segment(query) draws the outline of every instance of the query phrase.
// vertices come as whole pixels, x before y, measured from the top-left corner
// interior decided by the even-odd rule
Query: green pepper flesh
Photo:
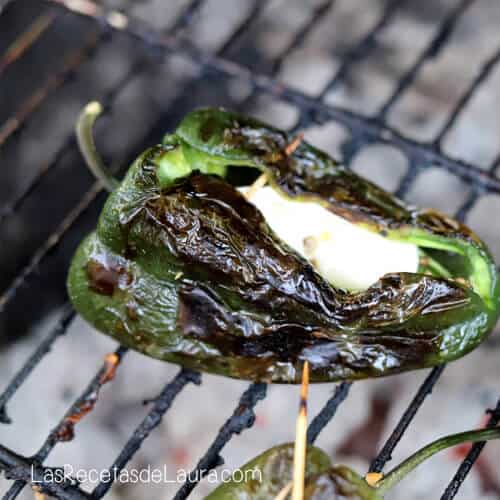
[[[239,378],[275,382],[299,382],[301,364],[308,359],[313,382],[374,377],[431,366],[461,357],[481,343],[497,321],[500,304],[496,268],[485,245],[466,227],[437,212],[414,209],[333,161],[326,154],[303,142],[290,156],[283,152],[292,137],[258,121],[218,109],[189,113],[173,135],[166,136],[164,143],[148,150],[135,161],[118,189],[109,196],[95,232],[82,242],[72,263],[68,280],[69,295],[78,312],[97,329],[150,356],[197,369]],[[417,273],[387,274],[365,292],[347,293],[322,279],[312,266],[272,233],[261,213],[224,179],[229,168],[249,166],[266,173],[272,186],[286,196],[316,201],[345,219],[391,238],[414,242],[438,258],[433,275]]]

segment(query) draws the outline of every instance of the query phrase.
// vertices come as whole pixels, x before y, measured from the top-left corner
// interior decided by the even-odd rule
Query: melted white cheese
[[[292,201],[282,196],[270,186],[264,186],[251,192],[249,199],[261,212],[269,225],[278,237],[307,259],[321,276],[334,285],[352,291],[365,290],[385,274],[395,272],[417,272],[419,261],[418,247],[413,244],[391,240],[351,223],[329,211],[316,202]],[[243,187],[239,189],[244,195],[249,188]]]

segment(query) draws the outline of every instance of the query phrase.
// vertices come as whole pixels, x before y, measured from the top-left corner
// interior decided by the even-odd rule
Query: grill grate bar
[[[471,190],[467,198],[457,211],[456,216],[459,221],[464,221],[467,215],[473,207],[479,198],[482,193],[482,189],[476,186],[474,186]],[[500,161],[500,156],[492,162],[488,171],[494,173],[498,166]]]
[[[11,202],[7,202],[0,210],[0,224],[7,218],[15,214],[15,212],[42,181],[46,174],[60,162],[64,157],[76,144],[74,135],[69,135],[55,154],[53,158],[39,169],[33,178],[28,184]]]
[[[278,58],[276,59],[271,67],[270,73],[274,75],[278,74],[281,69],[286,57],[299,47],[300,47],[319,21],[324,17],[333,6],[336,0],[326,0],[315,8],[307,23],[304,24],[296,33],[288,45],[284,49]]]
[[[494,174],[496,172],[500,165],[500,155],[499,153],[492,163],[491,172]]]
[[[480,196],[484,190],[479,186],[473,186],[468,196],[464,202],[459,208],[456,213],[456,217],[458,220],[463,222],[470,211],[478,200]],[[493,175],[497,169],[500,164],[500,155],[498,155],[493,161],[487,171]],[[498,61],[500,61],[500,49],[498,53],[489,60],[492,61],[498,54]],[[460,112],[455,115],[459,116]]]
[[[414,417],[419,408],[430,393],[442,374],[446,365],[441,365],[434,368],[424,381],[416,395],[403,415],[386,443],[377,457],[371,462],[370,471],[376,472],[380,472],[387,461],[391,460],[391,454]],[[479,189],[474,189],[470,194],[468,198],[455,214],[459,220],[463,220],[474,205],[478,198],[480,193]],[[420,170],[420,166],[411,161],[409,173],[402,181],[398,189],[398,193],[405,192]],[[497,167],[495,161],[490,168],[490,171]]]
[[[342,81],[344,80],[352,66],[369,56],[370,52],[377,46],[377,37],[390,23],[397,13],[398,8],[408,0],[392,0],[387,2],[381,16],[369,32],[343,56],[342,61],[333,77],[319,95],[319,99],[322,99]]]
[[[51,160],[44,165],[37,173],[30,183],[26,187],[13,201],[5,206],[0,213],[0,223],[7,217],[13,215],[26,198],[33,192],[42,181],[48,172],[55,168],[64,157],[67,154],[76,146],[76,142],[74,133],[70,133],[66,138]],[[141,59],[136,61],[117,83],[113,88],[103,95],[101,100],[103,107],[103,115],[110,112],[114,101],[117,97],[132,80],[142,71],[147,67],[148,63],[145,59]],[[2,301],[0,297],[0,311],[1,313]],[[85,194],[89,194],[90,190]]]
[[[227,52],[227,50],[231,48],[233,44],[248,28],[260,15],[264,8],[266,4],[266,0],[254,0],[251,8],[247,16],[240,22],[232,33],[219,49],[218,48],[217,54],[221,56]]]
[[[474,444],[473,444],[469,452],[463,461],[441,498],[441,500],[450,500],[455,497],[456,493],[470,471],[485,445],[486,445],[486,442],[479,442]],[[486,411],[491,414],[485,427],[491,428],[497,426],[500,421],[500,399],[496,405],[495,409]]]
[[[456,216],[457,220],[463,222],[470,211],[478,200],[480,195],[480,189],[473,189],[470,193],[468,197],[458,210]]]
[[[196,485],[203,475],[222,461],[218,454],[212,454],[215,458],[211,466],[210,451],[215,447],[220,450],[225,443],[221,438],[233,425],[234,415],[233,415],[219,433],[212,446],[204,457],[199,462],[196,469],[191,473],[187,482],[179,491],[180,498],[185,498]],[[336,391],[337,397],[333,397],[319,415],[317,416],[311,429],[315,439],[321,430],[335,414],[336,408],[347,395],[350,385],[346,383],[339,386],[340,391]],[[282,60],[300,44],[324,12],[331,6],[331,2],[326,2],[316,10],[310,20],[298,33],[289,45],[281,54],[277,61]],[[234,41],[243,31],[243,27],[248,27],[247,21],[256,18],[262,8],[262,2],[256,2],[249,16],[232,35],[219,51],[220,55],[233,45]],[[111,487],[111,483],[103,483],[99,490],[95,490],[94,494],[99,498]],[[274,65],[274,71],[279,71],[279,63]],[[227,438],[228,441],[235,432],[230,430],[231,434]],[[247,427],[253,425],[253,415],[251,424],[243,424]],[[265,393],[258,398],[262,399],[265,397]],[[263,384],[252,384],[255,386]],[[238,427],[242,424],[236,424]],[[239,409],[235,413],[239,413]]]
[[[191,0],[190,2],[184,9],[180,14],[174,21],[168,29],[171,33],[178,33],[185,29],[186,27],[190,25],[194,18],[197,14],[199,10],[205,2],[205,0]]]
[[[12,64],[24,55],[24,54],[45,32],[53,23],[57,17],[55,13],[51,12],[40,14],[27,28],[27,29],[16,38],[4,52],[0,60],[0,75]]]
[[[152,430],[160,424],[163,416],[168,410],[176,397],[188,383],[192,383],[198,386],[201,382],[201,374],[185,369],[181,369],[174,379],[168,383],[159,395],[153,401],[153,407],[141,423],[136,429],[112,465],[109,470],[110,481],[100,483],[94,490],[92,494],[92,498],[101,498],[108,492],[119,473],[139,449],[143,442],[148,437]]]
[[[309,34],[326,13],[333,7],[335,0],[327,0],[315,9],[309,19],[297,32],[288,44],[275,59],[271,67],[270,75],[274,77],[279,73],[286,58],[295,50],[300,47]],[[246,109],[258,94],[257,89],[254,87],[249,95],[242,101],[240,105],[242,109]]]
[[[420,387],[417,393],[407,408],[379,454],[372,462],[369,469],[372,472],[381,472],[384,466],[392,457],[392,452],[401,439],[404,433],[415,416],[418,410],[432,390],[443,372],[445,365],[441,365],[434,368],[426,378]]]
[[[165,413],[170,405],[165,404],[165,397],[161,397],[147,418],[148,420],[143,426],[138,429],[138,433],[135,434],[124,449],[113,466],[114,469],[121,464],[125,464],[139,447],[142,442],[147,436],[143,434],[144,429],[151,424],[151,420],[158,418],[159,412]],[[16,485],[16,482],[8,493],[12,495],[10,498],[15,498],[21,490],[23,486],[22,482],[18,481]],[[173,391],[179,392],[185,384],[179,384],[178,380],[173,386],[168,389],[167,395]],[[103,495],[111,486],[111,483],[104,483],[98,486],[98,488],[95,493],[101,491]],[[25,274],[30,273],[36,265],[26,270]],[[175,27],[180,27],[186,23],[175,23]],[[193,2],[192,5],[196,4],[200,6],[201,2]],[[92,200],[88,199],[87,207]],[[41,258],[37,259],[37,263],[41,262]],[[52,238],[53,241],[60,239],[58,238]],[[157,425],[156,423],[150,430]],[[42,254],[46,255],[47,251]],[[230,38],[235,39],[234,36]],[[236,420],[234,418],[232,422]]]
[[[76,146],[75,134],[71,133],[67,135],[62,144],[51,159],[40,169],[24,189],[10,202],[9,202],[0,209],[0,225],[4,219],[13,215],[26,199],[38,186],[42,181],[47,173],[57,166],[62,159]],[[129,69],[110,90],[105,93],[101,99],[104,109],[103,114],[111,112],[114,102],[128,84],[150,64],[150,60],[146,58],[138,58],[132,64]],[[173,34],[181,32],[191,21],[196,11],[202,4],[204,0],[192,0],[183,11],[165,32]],[[103,40],[108,37],[109,32],[107,30],[98,38]],[[97,48],[97,44],[86,56],[90,56]],[[70,59],[78,59],[79,55],[75,54]],[[77,69],[75,66],[69,73],[74,73]],[[64,73],[64,68],[62,72],[57,78],[61,78],[61,74]],[[86,59],[82,58],[81,62]]]
[[[384,119],[389,111],[408,88],[412,85],[424,64],[430,59],[436,57],[447,42],[460,19],[475,0],[462,0],[450,12],[441,23],[435,36],[422,52],[415,62],[399,81],[395,90],[381,108],[378,114],[380,119]]]
[[[477,90],[483,82],[485,82],[500,61],[500,49],[497,49],[492,56],[488,59],[484,63],[470,85],[463,94],[448,117],[446,122],[438,134],[435,140],[435,144],[438,146],[442,141],[444,137],[450,130]]]
[[[44,467],[31,463],[30,459],[21,456],[15,453],[4,446],[0,445],[0,465],[6,472],[7,478],[25,482],[36,481],[39,487],[43,483],[44,490],[57,498],[65,500],[83,500],[90,497],[84,492],[71,480],[65,478],[64,481],[45,482],[43,478],[50,477],[49,471],[53,473],[60,471],[62,477],[64,470],[60,468]],[[7,493],[3,498],[9,498]]]
[[[97,181],[84,195],[77,205],[65,218],[59,227],[35,252],[30,261],[13,280],[0,297],[0,315],[5,307],[15,296],[19,288],[24,284],[26,280],[38,267],[49,252],[54,249],[61,239],[90,205],[103,188]],[[22,195],[22,197],[15,200],[12,205],[16,208],[40,182],[45,174],[55,166],[76,143],[72,133],[56,153],[51,161],[44,167]],[[102,101],[105,111],[109,109],[116,98],[130,81],[148,64],[146,59],[139,59],[111,90],[105,95]],[[203,4],[199,0],[195,0],[187,8],[186,13],[179,18],[173,25],[175,29],[182,29],[192,17],[194,7]],[[253,19],[255,12],[254,8],[241,26],[247,25],[249,19]],[[238,31],[230,37],[231,43],[240,35],[242,31]],[[13,206],[5,208],[4,212],[13,212]],[[256,5],[260,4],[262,0],[257,0]],[[0,213],[0,223],[3,217]]]
[[[487,190],[494,192],[500,192],[500,180],[491,173],[463,161],[451,158],[434,149],[429,149],[426,144],[414,141],[400,134],[395,130],[379,122],[343,109],[326,105],[315,99],[287,87],[264,75],[254,75],[246,69],[236,64],[221,58],[200,52],[191,46],[186,46],[181,50],[203,66],[207,65],[227,76],[233,76],[246,79],[253,83],[255,87],[286,101],[291,102],[299,106],[302,110],[315,111],[321,116],[314,119],[319,125],[325,121],[323,117],[343,123],[352,130],[360,130],[367,136],[384,143],[392,143],[406,153],[409,157],[441,165],[462,178],[467,179]],[[0,299],[0,314],[6,304],[15,294],[17,290],[46,254],[56,244],[46,244],[52,242],[54,237],[59,238],[68,228],[63,231],[51,236],[44,246],[37,251],[32,260],[11,283]],[[170,50],[179,43],[177,38],[173,43],[171,38],[161,36],[156,43],[161,47]],[[87,197],[95,198],[97,192],[92,195],[87,192]],[[106,22],[106,18],[96,17],[102,22]]]
[[[376,47],[376,41],[377,37],[390,22],[397,11],[398,6],[407,0],[393,0],[387,3],[378,20],[369,32],[363,37],[358,42],[355,46],[345,54],[335,74],[325,86],[316,98],[318,101],[322,101],[330,91],[332,91],[340,82],[344,80],[352,66],[356,63],[361,61],[368,56],[371,51]],[[308,111],[307,113],[301,113],[297,122],[292,129],[292,133],[309,126],[310,122],[314,122],[315,112]],[[348,162],[348,157],[343,158]]]
[[[372,462],[369,470],[375,472],[380,472],[383,468],[386,462],[390,460],[393,451],[407,428],[415,416],[419,408],[430,393],[445,369],[446,365],[441,365],[434,368],[422,384],[416,395],[406,410],[379,454]],[[472,208],[479,197],[480,193],[480,189],[476,187],[471,192],[469,196],[461,207],[460,207],[455,215],[460,221],[464,220],[467,214]],[[411,161],[409,172],[398,188],[398,192],[406,191],[422,167]],[[494,171],[497,165],[495,160],[488,171]],[[464,476],[462,482],[470,467],[467,470],[463,469]],[[458,112],[455,116],[459,116]]]
[[[332,419],[335,415],[340,405],[347,397],[353,382],[343,382],[335,388],[334,393],[319,413],[314,417],[309,426],[307,433],[307,442],[312,445],[316,440],[319,434],[323,429]]]
[[[190,472],[185,482],[175,495],[174,500],[179,500],[187,498],[190,493],[201,479],[210,470],[223,463],[223,459],[219,454],[222,449],[235,434],[240,434],[243,430],[252,426],[255,420],[254,408],[259,401],[265,398],[267,391],[267,385],[262,383],[252,383],[241,396],[239,403],[232,415],[224,424],[210,447],[199,461],[195,469]]]
[[[35,252],[29,262],[14,279],[4,292],[0,297],[0,314],[4,311],[6,306],[15,296],[20,287],[24,284],[26,280],[38,267],[45,258],[49,252],[53,250],[76,221],[85,212],[101,190],[101,186],[100,182],[95,182],[90,190],[84,195],[80,201],[66,216],[58,228]]]
[[[0,297],[0,314],[2,313],[7,303],[14,298],[19,288],[35,270],[46,256],[58,243],[65,234],[85,211],[103,188],[97,181],[84,195],[76,206],[65,218],[59,227],[36,251],[30,261],[15,278]],[[11,215],[39,184],[47,173],[77,144],[73,133],[68,136],[51,161],[40,170],[37,175],[21,194],[18,198],[0,212],[0,224],[7,215]],[[102,100],[105,112],[109,111],[114,101],[130,81],[148,65],[148,61],[144,59],[138,59],[112,89],[105,94]],[[172,30],[179,30],[185,27],[193,16],[194,9],[203,3],[199,0],[194,0],[172,25]]]
[[[305,112],[314,113],[319,117],[314,121],[319,125],[331,120],[337,121],[350,129],[359,131],[371,140],[394,145],[409,157],[414,156],[420,160],[439,165],[465,180],[482,186],[491,192],[500,192],[500,179],[486,172],[479,167],[459,159],[453,158],[433,148],[427,143],[417,141],[406,136],[382,121],[340,107],[329,105],[262,74],[252,73],[249,69],[238,64],[201,50],[184,40],[174,37],[160,36],[152,27],[128,17],[128,27],[124,31],[134,38],[149,46],[153,45],[159,49],[172,53],[183,55],[202,67],[216,72],[226,77],[232,77],[249,82],[255,88],[285,102],[295,105]],[[65,0],[51,0],[81,15],[94,18],[98,22],[117,30],[117,28],[109,24],[105,15],[91,15],[80,12]]]
[[[20,131],[23,126],[30,117],[46,100],[50,95],[71,80],[76,71],[86,60],[90,59],[101,42],[107,38],[107,32],[101,32],[101,34],[94,33],[89,37],[82,48],[72,53],[66,58],[62,68],[59,72],[50,76],[43,85],[33,92],[21,105],[16,112],[3,123],[0,127],[0,147],[4,145],[9,138],[15,133]]]
[[[110,380],[106,376],[108,369],[108,364],[106,360],[105,362],[83,392],[71,406],[57,425],[51,432],[39,450],[32,458],[32,462],[38,465],[43,463],[52,450],[61,439],[60,434],[64,429],[67,424],[69,418],[82,413],[87,405],[92,403],[93,398],[95,398],[93,404],[95,404],[96,399],[103,384]],[[11,500],[17,497],[27,483],[23,480],[16,480],[4,497],[4,500]],[[127,352],[127,348],[120,346],[114,353],[119,364]]]
[[[405,197],[421,171],[424,166],[422,163],[413,158],[410,158],[407,171],[399,183],[399,184],[395,191],[396,196],[403,198]]]
[[[49,353],[53,345],[58,338],[65,334],[70,323],[75,316],[75,312],[68,303],[63,308],[61,316],[56,325],[48,336],[42,341],[20,369],[11,380],[4,391],[0,396],[0,423],[7,424],[12,423],[8,415],[6,408],[7,403],[20,387],[45,355]]]

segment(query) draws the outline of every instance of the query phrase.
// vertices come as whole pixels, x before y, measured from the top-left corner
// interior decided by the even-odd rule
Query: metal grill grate
[[[274,79],[288,57],[316,27],[323,17],[335,4],[334,0],[321,2],[272,62],[268,73],[257,73],[231,59],[228,55],[235,43],[248,32],[267,4],[264,0],[254,0],[247,14],[215,54],[196,47],[183,34],[195,15],[204,7],[206,0],[192,0],[169,27],[161,31],[128,13],[114,11],[88,1],[57,1],[44,4],[43,12],[20,36],[0,61],[0,78],[8,66],[16,64],[47,30],[65,16],[83,16],[88,23],[90,35],[85,44],[70,54],[60,69],[30,95],[0,128],[0,147],[16,140],[15,136],[56,91],[66,85],[77,71],[118,32],[140,46],[139,54],[119,81],[99,97],[110,113],[117,100],[130,82],[166,56],[179,55],[190,61],[197,69],[197,74],[164,112],[175,117],[199,80],[213,78],[242,81],[253,90],[240,104],[241,109],[249,108],[255,98],[265,95],[293,106],[299,113],[294,129],[335,122],[344,126],[350,133],[343,145],[344,160],[349,164],[356,153],[372,144],[389,144],[399,149],[407,158],[409,167],[396,190],[401,197],[406,194],[420,171],[430,164],[444,169],[469,183],[470,193],[455,215],[462,220],[481,196],[487,193],[500,193],[500,179],[494,174],[500,162],[499,155],[487,170],[448,155],[442,149],[443,141],[479,88],[493,71],[500,59],[500,49],[491,55],[458,101],[434,139],[424,142],[415,141],[389,125],[387,119],[395,105],[416,80],[425,64],[446,48],[448,40],[459,22],[475,0],[460,0],[444,17],[433,38],[398,82],[377,113],[370,117],[325,103],[325,96],[347,78],[352,68],[368,58],[377,47],[377,37],[393,23],[404,0],[388,0],[371,30],[346,52],[335,73],[317,96],[312,97]],[[31,464],[40,478],[44,470],[43,462],[60,440],[60,434],[70,416],[80,412],[106,381],[105,363],[80,396],[71,406],[33,457],[22,457],[0,444],[0,467],[15,481],[3,499],[15,499],[30,479]],[[266,385],[252,383],[243,394],[235,410],[222,427],[209,448],[178,492],[175,499],[186,498],[206,471],[222,463],[221,451],[231,437],[254,425],[254,406],[266,396]],[[47,257],[61,243],[84,213],[95,205],[100,191],[99,183],[94,183],[62,220],[61,224],[40,247],[6,287],[0,298],[0,315],[14,301],[27,281],[44,264]],[[133,433],[109,470],[116,471],[123,469],[169,408],[175,398],[188,383],[200,384],[201,374],[182,369],[154,400],[150,411]],[[66,303],[61,309],[58,323],[16,374],[0,396],[0,422],[9,423],[7,404],[52,346],[66,331],[75,314],[70,305]],[[446,367],[440,366],[430,372],[379,454],[372,462],[371,471],[381,471],[420,407],[433,389]],[[0,210],[0,225],[11,218],[37,189],[44,180],[75,147],[73,135],[66,135],[50,161],[40,167],[30,183]],[[333,395],[310,425],[307,440],[312,443],[348,395],[351,383],[345,382],[338,385]],[[112,485],[112,480],[99,484],[92,493],[86,493],[76,484],[42,484],[46,491],[60,498],[102,498]],[[484,446],[481,442],[472,448],[441,498],[452,499]],[[0,4],[0,16],[6,15],[19,2],[5,1]],[[500,403],[490,414],[488,425],[496,425],[500,418]],[[153,127],[140,144],[148,144],[159,132]],[[120,363],[127,350],[120,346],[115,353]],[[158,128],[165,122],[160,116]]]

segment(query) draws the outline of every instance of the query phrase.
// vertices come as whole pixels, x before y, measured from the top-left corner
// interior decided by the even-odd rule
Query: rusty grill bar
[[[324,103],[325,96],[349,75],[352,67],[369,57],[377,45],[377,36],[395,21],[396,14],[405,0],[388,0],[375,24],[345,55],[333,76],[315,98],[274,80],[289,54],[303,43],[321,19],[335,4],[334,0],[324,1],[311,13],[311,17],[296,32],[289,43],[273,61],[270,71],[265,74],[256,73],[226,57],[229,50],[259,16],[266,5],[266,0],[254,0],[247,16],[235,29],[215,55],[192,45],[182,34],[205,3],[205,0],[192,0],[170,27],[160,32],[126,12],[112,11],[88,1],[74,2],[56,0],[48,3],[47,14],[27,27],[25,34],[0,62],[0,77],[7,66],[16,62],[44,32],[52,27],[61,15],[80,15],[94,21],[94,29],[86,44],[70,54],[61,68],[19,107],[9,120],[0,126],[0,147],[16,139],[16,135],[54,92],[67,84],[85,61],[90,59],[118,30],[143,45],[145,56],[137,58],[116,84],[100,97],[107,113],[111,112],[116,100],[131,81],[165,56],[180,55],[197,65],[200,79],[211,74],[223,79],[236,79],[248,83],[253,91],[240,105],[246,109],[257,96],[265,95],[293,106],[300,112],[294,130],[335,122],[344,126],[351,136],[343,145],[344,159],[348,165],[356,153],[372,144],[392,144],[406,156],[409,168],[395,191],[401,196],[405,195],[420,171],[430,164],[441,167],[470,183],[470,193],[455,215],[463,220],[481,196],[488,193],[500,193],[500,179],[495,175],[500,162],[500,153],[487,170],[450,156],[441,151],[443,140],[466,108],[478,88],[484,83],[500,61],[500,49],[496,50],[484,64],[458,101],[434,139],[426,142],[415,141],[387,124],[387,117],[396,103],[412,85],[425,64],[446,49],[448,38],[475,0],[459,0],[437,27],[433,38],[398,82],[390,95],[373,117]],[[41,476],[44,470],[43,462],[60,439],[60,434],[69,417],[81,411],[106,381],[106,362],[76,401],[71,406],[34,456],[23,457],[0,445],[0,466],[14,482],[3,499],[15,499],[30,479],[29,470],[33,464],[35,473]],[[200,473],[224,463],[220,453],[230,439],[254,424],[254,408],[266,395],[266,384],[249,384],[232,414],[221,428],[211,445],[177,493],[176,499],[186,498],[200,479]],[[150,411],[131,436],[109,470],[118,471],[123,469],[186,385],[201,383],[201,374],[181,368],[178,373],[151,402]],[[37,249],[29,262],[0,295],[0,315],[27,282],[82,215],[96,200],[102,187],[95,182],[51,236]],[[76,314],[67,302],[60,309],[59,321],[0,394],[0,426],[10,423],[6,404],[66,330]],[[381,471],[426,398],[432,391],[445,369],[444,365],[431,370],[378,455],[371,464],[370,471]],[[29,183],[9,202],[0,208],[0,226],[22,206],[44,178],[76,145],[73,135],[69,133],[48,163],[42,166]],[[352,382],[337,384],[335,392],[311,423],[308,432],[308,442],[313,443],[347,396]],[[100,484],[90,493],[84,492],[77,483],[60,485],[41,483],[46,491],[60,498],[102,498],[112,486],[112,480]],[[454,497],[485,443],[479,443],[473,446],[441,498],[448,500]],[[189,97],[191,88],[198,80],[194,77],[162,113],[172,112],[180,101]],[[489,426],[497,425],[500,415],[500,400],[497,407],[490,411]],[[14,5],[14,0],[3,0],[0,4],[0,17]],[[115,354],[120,364],[128,350],[118,346]],[[145,145],[155,133],[152,128],[142,140]]]

